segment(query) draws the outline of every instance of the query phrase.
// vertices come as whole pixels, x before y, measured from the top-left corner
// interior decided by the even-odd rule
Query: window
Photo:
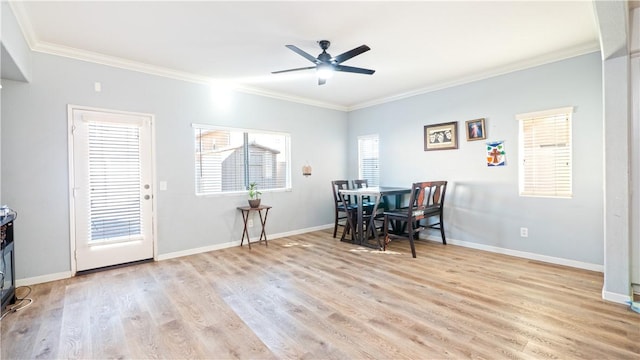
[[[571,116],[573,112],[573,107],[516,115],[519,122],[519,192],[521,196],[532,196],[572,198],[572,156],[571,133]]]
[[[358,157],[359,179],[366,179],[369,186],[379,186],[379,142],[378,135],[358,136]]]
[[[201,195],[240,192],[246,191],[250,182],[257,182],[259,190],[280,189],[290,189],[290,169],[289,150],[290,138],[289,134],[249,130],[215,127],[200,125],[193,125],[194,129],[196,194]]]

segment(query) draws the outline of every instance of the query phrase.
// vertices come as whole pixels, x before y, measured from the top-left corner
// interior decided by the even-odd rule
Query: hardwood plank
[[[358,247],[332,238],[331,231],[318,231],[269,241],[269,246],[237,247],[153,263],[140,264],[33,286],[34,305],[9,315],[2,321],[2,359],[41,358],[246,358],[264,359],[287,358],[335,359],[354,358],[457,358],[522,359],[558,358],[567,359],[599,358],[636,359],[640,357],[640,316],[625,306],[601,300],[603,274],[433,242],[417,241],[418,258],[412,260],[408,241],[393,241],[387,252]]]

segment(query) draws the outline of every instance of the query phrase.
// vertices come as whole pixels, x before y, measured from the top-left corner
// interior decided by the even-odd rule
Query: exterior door
[[[146,259],[154,258],[153,213],[152,128],[152,115],[134,114],[82,108],[69,106],[70,131],[71,201],[71,246],[75,262],[75,270],[80,271]]]

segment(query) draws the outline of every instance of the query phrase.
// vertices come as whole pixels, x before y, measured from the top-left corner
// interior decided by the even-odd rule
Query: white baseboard
[[[159,261],[171,259],[186,256],[193,255],[206,252],[223,249],[236,246],[239,246],[241,241],[237,240],[239,241],[234,241],[225,243],[212,245],[208,246],[173,252],[165,254],[161,254],[156,257],[156,260]]]
[[[447,239],[447,243],[451,244],[485,251],[502,254],[524,258],[533,260],[582,269],[604,273],[604,266],[596,264],[589,263],[567,259],[554,257],[533,253],[509,249],[471,242],[452,239]],[[432,241],[441,242],[441,238],[434,236],[429,236],[425,239]]]
[[[452,239],[447,239],[449,244],[502,254],[577,268],[600,272],[604,272],[604,267],[601,265],[554,257],[492,246],[470,242]],[[158,255],[155,260],[159,261],[186,256],[223,249],[240,245],[240,240],[225,243],[190,249]],[[64,272],[16,280],[16,286],[24,286],[64,279],[72,277],[72,273],[68,271]],[[268,239],[273,240],[279,238],[293,236],[316,231],[333,228],[334,224],[327,224],[314,227],[307,228],[286,232],[273,234],[269,234]],[[630,296],[612,293],[605,293],[603,289],[603,299],[616,302],[624,303],[630,300]],[[441,242],[440,238],[435,236],[429,236],[425,238],[430,241]]]
[[[548,256],[532,253],[508,249],[481,244],[453,239],[447,239],[447,243],[460,246],[496,253],[508,255],[560,265],[604,273],[604,266],[601,265],[583,262],[567,259]],[[602,299],[617,303],[626,304],[633,299],[628,295],[608,292],[603,289],[602,292]],[[434,236],[427,236],[426,240],[437,242],[441,242],[441,238]],[[638,290],[637,286],[635,289]]]
[[[627,295],[609,292],[608,292],[603,289],[602,292],[602,299],[613,302],[623,304],[628,304],[631,300],[631,296]]]
[[[238,240],[225,243],[212,245],[208,246],[163,254],[157,256],[156,260],[160,261],[179,257],[193,255],[201,253],[233,247],[240,245],[241,241]],[[332,224],[318,226],[281,233],[271,234],[268,235],[268,240],[274,240],[279,238],[297,235],[315,231],[323,230],[335,226]]]
[[[70,278],[72,277],[71,271],[62,272],[58,273],[39,276],[28,278],[16,279],[16,287],[25,286],[49,282],[59,280]]]

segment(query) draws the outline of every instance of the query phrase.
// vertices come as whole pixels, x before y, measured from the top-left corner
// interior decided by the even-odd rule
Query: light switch
[[[162,191],[166,191],[167,189],[167,182],[165,181],[160,181],[159,185],[159,189]]]
[[[101,83],[99,82],[95,82],[94,84],[94,88],[95,92],[101,92]]]

